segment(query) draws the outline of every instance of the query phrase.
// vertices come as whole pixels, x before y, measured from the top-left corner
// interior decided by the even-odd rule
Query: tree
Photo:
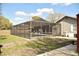
[[[12,25],[13,24],[9,21],[10,20],[5,17],[1,16],[0,17],[0,28],[1,30],[6,29],[10,29]]]
[[[35,21],[46,21],[44,19],[38,16],[34,16],[31,18]]]
[[[63,15],[65,14],[57,13],[53,13],[55,14],[50,13],[47,18],[47,22],[48,21],[52,23],[55,23],[56,22],[65,16]]]

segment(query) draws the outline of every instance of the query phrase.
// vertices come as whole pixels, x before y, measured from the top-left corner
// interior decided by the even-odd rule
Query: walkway
[[[47,52],[43,54],[37,55],[38,56],[78,56],[78,54],[76,52],[76,45],[74,45],[70,44],[70,45],[60,48],[59,49],[53,50],[49,52]]]

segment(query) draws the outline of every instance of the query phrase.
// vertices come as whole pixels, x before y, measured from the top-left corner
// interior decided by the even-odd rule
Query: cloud
[[[36,13],[32,13],[29,15],[34,16],[40,16],[44,14],[45,13],[54,13],[54,10],[51,8],[41,8],[43,9],[38,9],[37,8]]]
[[[30,13],[30,16],[41,16],[43,14],[39,12],[35,12],[37,13]]]
[[[72,4],[73,3],[64,3],[64,5],[68,6]]]
[[[26,16],[28,14],[23,11],[16,11],[15,14],[17,16]]]
[[[53,13],[55,11],[51,8],[43,8],[41,9],[37,9],[37,12],[44,13],[51,13],[49,12]]]
[[[23,20],[23,18],[19,17],[14,18],[15,21],[19,20]]]
[[[23,11],[17,11],[15,12],[15,16],[16,16],[13,21],[14,23],[15,24],[22,23],[22,22],[31,20],[31,17],[34,16],[40,16],[41,17],[44,13],[48,13],[46,14],[50,13],[54,13],[54,10],[51,8],[42,8],[40,9],[36,9],[36,11],[31,13],[32,12],[28,13],[27,13]]]
[[[44,13],[54,13],[54,10],[51,8],[43,8],[39,9],[36,9],[36,12],[32,13],[34,12],[30,13],[27,13],[23,11],[16,11],[15,14],[17,16],[40,16]]]
[[[26,18],[19,17],[15,17],[14,20],[11,21],[15,24],[14,25],[27,21],[24,19]]]
[[[52,3],[52,5],[57,5],[64,6],[68,6],[72,4],[73,3]]]

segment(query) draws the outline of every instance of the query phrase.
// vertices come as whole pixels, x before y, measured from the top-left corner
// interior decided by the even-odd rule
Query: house
[[[31,37],[31,36],[43,36],[44,35],[45,36],[45,35],[53,35],[53,36],[68,36],[68,37],[74,37],[74,34],[76,34],[77,33],[77,25],[76,24],[77,22],[76,22],[76,18],[73,17],[70,17],[70,16],[63,16],[63,17],[56,19],[56,21],[53,22],[45,21],[45,20],[32,20],[32,21],[24,22],[24,23],[19,24],[12,27],[12,29],[11,29],[11,34],[13,34],[13,35],[21,36],[21,37],[26,37],[27,38],[27,37]],[[53,19],[54,21],[55,19]],[[52,19],[52,18],[51,18]]]
[[[57,21],[55,23],[52,28],[52,32],[54,32],[52,34],[56,36],[57,35],[66,36],[70,37],[74,37],[75,34],[77,34],[77,23],[76,18],[67,16],[64,16],[64,17]]]
[[[60,36],[65,36],[74,37],[74,36],[77,32],[77,21],[75,17],[67,16],[63,15],[65,14],[57,13],[53,13],[55,14],[50,13],[47,18],[47,21],[51,22],[49,23],[54,23],[54,25],[52,27],[52,35],[57,36],[57,35]]]
[[[16,25],[14,25],[11,29],[11,34],[14,35],[20,36],[23,37],[28,38],[32,36],[39,36],[43,35],[41,36],[48,34],[48,35],[52,34],[52,23],[46,22],[48,21],[40,20],[33,20],[31,21],[26,22]]]

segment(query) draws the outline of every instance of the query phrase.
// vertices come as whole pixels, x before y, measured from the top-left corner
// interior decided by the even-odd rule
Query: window
[[[71,30],[70,28],[71,32],[73,32],[73,28],[74,30],[73,25],[72,23],[71,26]]]

